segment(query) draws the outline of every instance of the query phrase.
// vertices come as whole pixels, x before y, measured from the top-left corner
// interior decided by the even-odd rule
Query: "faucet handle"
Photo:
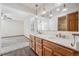
[[[58,34],[56,34],[56,37],[58,37]]]
[[[65,34],[64,36],[63,34],[62,38],[66,38]]]
[[[62,37],[60,32],[59,35],[60,39]]]

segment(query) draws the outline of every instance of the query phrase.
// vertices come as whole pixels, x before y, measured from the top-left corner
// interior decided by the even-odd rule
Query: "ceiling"
[[[17,9],[28,12],[35,14],[36,8],[35,7],[36,3],[4,3],[3,5]],[[50,4],[52,3],[47,3],[43,4],[41,3],[36,4],[38,5],[38,9],[37,7],[38,11],[38,14],[43,11],[42,8],[43,10],[43,5],[45,5],[46,9],[47,10],[51,9],[51,6],[53,8],[57,5],[54,3]]]
[[[35,5],[37,4],[38,6],[37,11],[38,15],[45,17],[45,18],[49,18],[49,16],[48,16],[51,10],[53,15],[59,14],[63,11],[59,10],[61,11],[56,11],[57,7],[58,8],[62,9],[63,5],[64,4],[50,3],[37,3],[39,4],[35,3],[4,3],[3,6],[3,12],[9,14],[10,14],[10,17],[12,14],[12,17],[15,17],[20,19],[23,18],[25,19],[27,16],[34,15],[36,11],[36,9]],[[76,6],[79,6],[79,4],[75,3],[65,3],[67,8],[69,9],[67,10],[70,10],[78,7]],[[45,9],[46,13],[44,14],[41,13],[44,11],[43,7],[45,7]]]

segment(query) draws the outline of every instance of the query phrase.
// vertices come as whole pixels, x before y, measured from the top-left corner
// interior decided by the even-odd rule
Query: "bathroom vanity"
[[[76,40],[74,39],[75,37],[75,35],[77,35],[78,37],[79,34],[77,34],[73,34],[74,36],[73,36],[74,38],[69,39],[67,37],[66,39],[64,35],[61,35],[61,33],[58,34],[54,35],[56,36],[50,35],[36,34],[31,34],[30,37],[30,46],[37,55],[42,56],[75,56],[79,55],[79,48],[78,50],[75,46],[76,44]],[[58,23],[58,29],[57,27],[58,31],[65,31],[70,33],[71,32],[78,32],[78,16],[79,12],[77,11],[75,12],[69,13],[64,16],[62,16],[58,17],[58,21],[57,25]],[[57,34],[57,31],[56,32]]]
[[[48,35],[38,35],[40,34],[32,35],[34,34],[30,35],[30,39],[31,37],[30,42],[30,46],[33,50],[38,56],[78,56],[79,54],[79,50],[78,50],[75,48],[74,48],[71,46],[69,41],[66,41],[61,39],[61,40],[57,38],[51,37],[53,38],[48,37]]]

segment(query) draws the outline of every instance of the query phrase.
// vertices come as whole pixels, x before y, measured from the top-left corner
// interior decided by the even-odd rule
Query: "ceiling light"
[[[43,6],[43,10],[42,14],[45,14],[46,12],[46,8],[44,3]]]
[[[42,14],[45,14],[46,12],[47,11],[43,11]]]
[[[60,11],[59,7],[58,9],[57,7],[56,11]]]
[[[52,17],[54,15],[50,14],[49,16]]]
[[[52,18],[53,14],[52,15],[52,11],[50,11],[49,17]]]
[[[39,18],[37,17],[39,16],[35,15],[36,18]]]
[[[35,6],[36,7],[36,11],[35,12],[37,17],[38,12],[37,10],[38,6],[37,3]]]
[[[66,5],[65,3],[63,7],[64,7],[62,10],[63,12],[68,10],[68,7],[67,9]]]
[[[68,10],[68,8],[64,8],[62,11],[64,12]]]

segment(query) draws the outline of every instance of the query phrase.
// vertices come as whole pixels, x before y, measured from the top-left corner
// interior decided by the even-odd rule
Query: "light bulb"
[[[65,8],[62,10],[63,12],[68,10],[68,8]]]
[[[47,11],[43,11],[42,14],[45,14],[46,12]]]
[[[39,18],[37,17],[39,16],[35,15],[36,18]]]
[[[1,16],[1,20],[3,20],[3,18],[5,17]]]
[[[52,17],[54,15],[50,14],[49,16]]]
[[[56,11],[60,11],[59,7],[58,9],[57,7]]]

